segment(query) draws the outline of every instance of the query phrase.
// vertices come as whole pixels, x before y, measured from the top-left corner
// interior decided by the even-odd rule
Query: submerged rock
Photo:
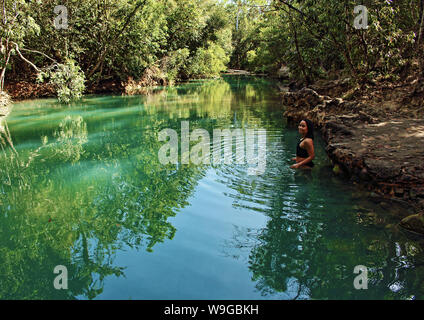
[[[404,228],[408,230],[416,232],[424,235],[424,212],[420,212],[420,213],[408,216],[401,221],[400,225]]]

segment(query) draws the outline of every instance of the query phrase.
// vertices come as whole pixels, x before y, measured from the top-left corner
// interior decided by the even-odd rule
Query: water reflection
[[[234,237],[223,243],[223,252],[226,256],[239,259],[244,256],[252,274],[252,280],[256,282],[256,288],[264,297],[290,299],[422,299],[424,295],[423,285],[424,269],[424,240],[412,238],[398,231],[394,233],[387,210],[382,208],[379,201],[359,200],[351,195],[357,191],[345,182],[333,178],[321,149],[318,149],[318,166],[311,172],[293,171],[287,168],[291,155],[289,151],[293,146],[292,140],[281,134],[276,134],[267,144],[275,144],[267,156],[269,170],[262,176],[248,177],[245,170],[230,168],[220,171],[219,180],[235,191],[227,195],[234,199],[234,206],[259,212],[269,217],[266,227],[257,229],[245,229],[234,226]],[[353,282],[356,275],[353,271],[356,265],[368,266],[369,290],[354,290]],[[371,222],[363,218],[364,216],[373,218]],[[378,222],[381,217],[385,219],[384,223]],[[396,210],[396,204],[392,204],[392,210]],[[397,210],[406,210],[400,206]]]
[[[159,145],[152,129],[141,135],[137,131],[129,132],[130,138],[123,136],[121,130],[104,130],[96,139],[96,147],[91,148],[83,146],[88,142],[87,124],[81,116],[74,117],[66,116],[52,134],[53,140],[43,135],[39,146],[34,150],[21,153],[17,162],[15,153],[5,152],[2,157],[2,177],[7,177],[9,184],[3,182],[1,192],[0,240],[1,244],[0,297],[4,299],[15,298],[54,298],[65,299],[81,295],[92,299],[103,291],[103,279],[109,275],[122,276],[123,268],[114,266],[113,259],[115,252],[124,246],[144,247],[150,252],[156,243],[173,238],[176,230],[167,220],[187,204],[187,200],[202,175],[202,167],[187,166],[177,169],[160,165],[157,160]],[[54,267],[59,264],[66,265],[71,276],[68,292],[53,289]]]
[[[8,118],[9,132],[5,123],[1,132],[0,179],[0,299],[52,299],[95,298],[104,293],[106,278],[126,276],[126,266],[116,263],[118,253],[130,249],[147,251],[153,255],[159,243],[168,244],[178,232],[170,217],[175,217],[192,203],[199,181],[207,181],[208,173],[216,172],[220,186],[228,186],[224,194],[233,201],[233,210],[245,210],[252,214],[266,214],[268,221],[265,228],[246,228],[235,225],[233,238],[224,243],[225,254],[233,259],[245,259],[257,289],[265,297],[278,297],[286,299],[321,298],[397,298],[422,297],[423,262],[421,244],[374,222],[380,218],[378,211],[368,211],[369,205],[351,197],[352,190],[344,182],[332,177],[323,148],[317,148],[317,166],[312,173],[295,172],[288,168],[297,137],[295,131],[286,129],[278,96],[270,93],[270,83],[261,79],[249,80],[238,78],[207,82],[200,81],[158,90],[147,96],[121,97],[88,97],[70,107],[58,105],[51,100],[38,100],[25,102],[15,107],[12,116]],[[212,136],[214,128],[265,128],[267,132],[267,170],[263,176],[248,176],[247,165],[232,163],[212,167],[204,165],[162,165],[158,160],[158,151],[164,144],[158,140],[158,133],[165,127],[179,131],[183,120],[190,120],[190,129],[203,128]],[[374,291],[358,292],[353,289],[353,267],[359,264],[370,266]],[[69,290],[55,290],[53,268],[61,264],[68,268]]]
[[[68,107],[55,104],[46,99],[44,107],[37,101],[30,101],[15,109],[10,121],[19,150],[14,149],[12,138],[7,130],[2,131],[0,214],[0,284],[0,299],[68,299],[80,296],[91,299],[103,292],[105,278],[111,275],[118,277],[124,275],[125,269],[114,264],[114,257],[122,247],[143,248],[152,253],[155,244],[174,237],[177,229],[167,220],[187,205],[197,183],[205,174],[206,166],[164,166],[158,162],[157,153],[162,144],[157,140],[157,133],[164,128],[179,128],[181,119],[190,119],[191,128],[201,127],[211,132],[214,127],[233,123],[236,111],[239,123],[255,118],[245,111],[239,112],[234,90],[227,81],[195,82],[187,85],[159,91],[146,97],[98,98],[87,98]],[[61,264],[68,268],[69,290],[64,291],[53,289],[54,267]],[[246,87],[246,92],[235,93],[253,103],[261,99],[253,87]]]

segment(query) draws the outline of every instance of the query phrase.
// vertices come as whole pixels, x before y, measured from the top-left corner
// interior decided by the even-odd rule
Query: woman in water
[[[291,159],[297,163],[291,166],[292,169],[299,169],[297,168],[306,169],[310,169],[314,167],[314,163],[312,161],[315,157],[313,139],[314,139],[313,126],[311,121],[306,119],[301,121],[298,127],[299,132],[302,138],[297,145],[296,158]]]

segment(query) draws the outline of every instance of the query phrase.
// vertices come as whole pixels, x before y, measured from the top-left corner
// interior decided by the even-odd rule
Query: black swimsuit
[[[308,158],[309,156],[307,150],[304,149],[300,147],[300,143],[305,139],[301,139],[297,145],[296,154],[297,157],[304,158]],[[314,168],[314,163],[311,161],[305,164],[304,165],[312,168],[313,166]]]

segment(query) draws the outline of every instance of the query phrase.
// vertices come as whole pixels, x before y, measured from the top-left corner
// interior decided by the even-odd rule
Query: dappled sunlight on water
[[[282,116],[283,110],[278,93],[271,82],[262,79],[230,78],[222,80],[193,82],[169,88],[160,88],[148,96],[89,96],[68,106],[59,104],[53,99],[18,102],[6,122],[11,133],[2,132],[0,204],[0,298],[5,299],[111,299],[397,299],[424,298],[423,240],[405,233],[397,227],[396,212],[408,209],[369,196],[353,185],[334,176],[325,153],[323,141],[316,138],[316,167],[310,172],[289,169],[299,136],[296,130],[288,127]],[[201,128],[212,134],[214,129],[266,129],[266,171],[261,175],[248,175],[249,165],[235,162],[215,164],[161,165],[157,155],[164,142],[158,141],[158,133],[167,127],[181,133],[181,121],[189,121],[191,130]],[[53,268],[58,265],[67,266],[69,278],[69,290],[55,290]],[[353,269],[358,265],[368,266],[368,290],[355,290]],[[210,152],[216,148],[210,139]]]

